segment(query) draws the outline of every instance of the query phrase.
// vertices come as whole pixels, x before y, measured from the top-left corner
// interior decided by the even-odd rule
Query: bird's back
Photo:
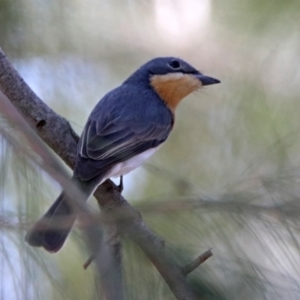
[[[124,84],[119,87],[111,91],[100,100],[91,113],[85,128],[80,139],[76,166],[74,174],[83,180],[87,180],[109,170],[115,164],[131,159],[132,157],[157,146],[166,140],[173,126],[173,114],[150,86],[147,88],[128,84]],[[122,152],[122,147],[126,148],[126,152]]]

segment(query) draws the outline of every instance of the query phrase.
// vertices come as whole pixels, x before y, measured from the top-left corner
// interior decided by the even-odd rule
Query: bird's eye
[[[178,60],[174,60],[170,62],[169,65],[172,69],[180,69],[180,62]]]

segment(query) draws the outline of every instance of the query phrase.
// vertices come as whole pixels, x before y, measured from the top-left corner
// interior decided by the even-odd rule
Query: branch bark
[[[185,276],[192,272],[208,259],[209,257],[213,256],[212,249],[210,249],[208,250],[199,256],[194,260],[190,263],[186,265],[186,266],[182,268],[182,272]]]
[[[106,243],[105,236],[105,232],[112,227],[104,223],[100,225],[100,218],[93,213],[82,199],[81,191],[71,182],[66,171],[57,160],[49,149],[36,134],[16,109],[2,92],[0,92],[0,110],[3,115],[14,127],[16,131],[12,135],[10,129],[5,126],[0,126],[0,132],[12,147],[26,155],[28,159],[32,160],[57,181],[70,196],[72,208],[78,212],[79,219],[83,219],[85,224],[82,228],[84,232],[84,236],[87,244],[91,252],[94,253],[94,258],[96,269],[100,279],[98,283],[101,293],[106,300],[123,300],[123,290],[121,261],[115,252],[115,248]],[[54,225],[60,227],[64,226],[64,219],[60,221],[56,220]],[[32,148],[28,149],[27,144]],[[24,145],[24,141],[27,141],[26,145]]]
[[[117,226],[119,233],[127,235],[132,240],[141,248],[155,266],[162,276],[174,295],[179,300],[194,300],[199,299],[187,282],[181,267],[171,260],[165,252],[163,241],[152,233],[151,229],[143,222],[140,213],[129,204],[119,192],[115,184],[108,180],[98,188],[94,194],[101,208],[105,213],[107,218],[113,226]],[[63,159],[67,165],[73,168],[75,161],[78,137],[71,127],[68,121],[58,115],[47,106],[30,88],[25,82],[6,57],[0,47],[0,89],[10,100],[15,107],[19,110],[26,120],[49,147]]]

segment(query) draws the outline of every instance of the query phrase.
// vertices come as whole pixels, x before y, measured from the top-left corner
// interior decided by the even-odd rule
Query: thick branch
[[[117,225],[120,233],[127,235],[131,239],[138,244],[156,267],[170,288],[177,300],[194,300],[198,299],[187,282],[182,272],[180,267],[170,260],[165,253],[162,241],[156,237],[143,221],[138,211],[131,207],[125,199],[120,194],[117,187],[110,181],[108,180],[97,189],[94,195],[102,209],[106,212],[112,223]],[[0,89],[23,115],[32,127],[36,130],[39,135],[72,169],[74,166],[78,136],[75,134],[70,125],[65,119],[56,114],[39,98],[35,94],[24,81],[8,60],[0,48]]]
[[[77,143],[79,138],[65,119],[52,111],[30,88],[8,60],[0,47],[0,88],[1,90],[21,113],[25,119],[38,133],[42,140],[60,156],[69,167],[73,168],[75,160]]]
[[[100,278],[99,285],[106,300],[123,300],[123,294],[122,276],[121,267],[121,262],[115,254],[114,248],[109,245],[105,240],[105,233],[104,226],[99,226],[99,219],[89,208],[86,203],[82,201],[83,196],[78,188],[72,184],[65,169],[62,167],[49,149],[36,134],[16,109],[0,91],[0,111],[7,120],[13,124],[18,134],[9,134],[10,129],[5,126],[0,126],[0,132],[9,143],[16,149],[23,152],[27,157],[38,165],[56,180],[70,196],[70,204],[74,210],[78,212],[80,219],[88,220],[83,227],[84,235],[88,246],[91,252],[95,253],[94,261]],[[60,228],[64,226],[65,218],[61,220],[56,220],[54,225]],[[26,145],[30,145],[31,149],[23,146],[24,139],[27,141]],[[20,144],[20,137],[23,142]]]

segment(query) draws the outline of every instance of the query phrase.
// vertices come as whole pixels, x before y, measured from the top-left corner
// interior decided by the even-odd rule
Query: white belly
[[[128,173],[138,167],[154,153],[158,148],[157,146],[156,148],[152,148],[128,160],[118,164],[113,167],[105,177],[106,177],[102,182],[109,178],[114,177],[120,177],[120,176]]]

